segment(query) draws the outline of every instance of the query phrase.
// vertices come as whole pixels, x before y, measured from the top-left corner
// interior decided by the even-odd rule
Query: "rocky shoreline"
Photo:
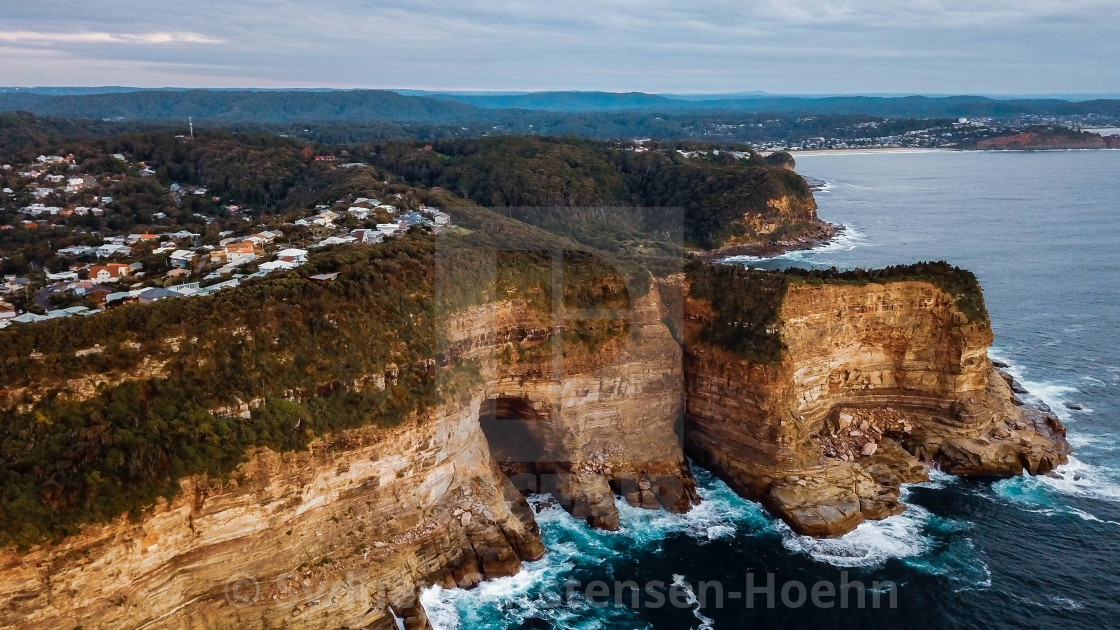
[[[794,251],[813,249],[825,245],[838,236],[845,230],[844,226],[826,222],[822,222],[816,229],[801,233],[794,237],[762,243],[747,243],[731,245],[714,249],[696,252],[697,257],[707,262],[715,262],[729,257],[740,256],[771,257]]]

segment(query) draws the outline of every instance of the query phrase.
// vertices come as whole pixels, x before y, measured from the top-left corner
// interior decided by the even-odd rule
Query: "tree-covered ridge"
[[[447,358],[438,323],[443,316],[484,300],[516,299],[546,313],[557,298],[567,308],[623,309],[630,305],[627,284],[615,264],[526,226],[543,244],[569,248],[538,250],[510,249],[507,237],[525,243],[525,233],[443,235],[413,234],[376,246],[351,245],[316,254],[300,270],[273,274],[209,296],[119,307],[87,318],[54,320],[0,330],[0,382],[4,382],[3,428],[0,432],[0,545],[15,542],[24,546],[73,534],[85,523],[105,521],[126,512],[138,514],[160,497],[174,497],[184,476],[203,474],[220,478],[232,472],[251,448],[296,449],[339,430],[368,426],[391,426],[477,384],[477,367]],[[626,327],[610,324],[573,324],[564,333],[565,353],[627,335]],[[553,296],[553,252],[559,253],[564,275],[561,296]],[[80,382],[91,375],[117,377],[89,391]],[[338,272],[332,282],[311,279],[313,275]]]
[[[732,238],[766,239],[742,221],[745,213],[776,220],[781,212],[770,202],[787,196],[802,201],[805,209],[780,219],[787,223],[816,221],[809,188],[804,179],[783,165],[772,166],[756,154],[695,150],[695,146],[655,145],[636,147],[566,138],[504,137],[438,142],[423,148],[405,143],[392,143],[378,147],[378,164],[416,185],[439,186],[489,208],[571,208],[566,212],[522,213],[518,217],[532,223],[539,216],[555,229],[563,228],[569,236],[583,240],[587,233],[612,227],[622,232],[637,230],[663,235],[673,230],[690,245],[706,248],[720,246]],[[600,210],[605,207],[680,209],[680,212],[650,213],[612,217],[607,225]]]
[[[911,281],[930,282],[947,293],[970,323],[990,325],[981,287],[974,274],[944,261],[914,263],[869,270],[857,268],[849,270],[792,268],[779,271],[764,271],[736,265],[708,264],[693,258],[685,268],[691,298],[708,301],[714,316],[702,326],[699,341],[722,348],[745,359],[762,363],[780,362],[784,348],[779,329],[781,308],[788,288],[795,283],[864,285]]]

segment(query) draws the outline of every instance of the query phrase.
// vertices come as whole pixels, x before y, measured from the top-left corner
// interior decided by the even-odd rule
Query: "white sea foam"
[[[690,583],[687,582],[684,575],[674,574],[672,584],[682,590],[685,596],[685,601],[692,606],[693,616],[701,623],[695,630],[714,630],[714,620],[704,615],[701,609],[700,603]]]
[[[621,500],[617,501],[621,525],[617,535],[626,537],[638,545],[642,545],[662,540],[672,533],[682,533],[701,541],[732,537],[743,525],[754,531],[767,528],[771,520],[758,504],[745,500],[738,496],[722,481],[712,479],[698,484],[701,502],[683,515],[669,513],[662,510],[650,510],[634,507]],[[697,469],[697,476],[702,479],[704,474]]]
[[[1016,502],[1037,505],[1049,506],[1050,502],[1040,491],[1045,491],[1083,498],[1120,503],[1120,484],[1117,480],[1117,471],[1097,466],[1083,462],[1074,456],[1070,456],[1068,462],[1053,473],[1035,476],[1023,475],[998,482],[994,486],[1000,497]]]
[[[1069,395],[1078,391],[1076,387],[1066,384],[1050,381],[1036,381],[1027,376],[1027,370],[1023,367],[1006,358],[998,349],[993,348],[988,351],[990,357],[1008,365],[1008,367],[1003,370],[1020,382],[1029,393],[1026,398],[1028,402],[1041,401],[1051,408],[1054,413],[1064,422],[1075,420],[1065,404],[1070,401]]]
[[[841,567],[868,567],[879,566],[893,558],[904,558],[917,556],[929,550],[930,541],[924,530],[931,514],[921,506],[909,505],[903,514],[876,521],[865,521],[850,532],[838,538],[820,539],[799,535],[782,524],[784,546],[791,551],[805,554],[817,561]],[[907,494],[904,488],[903,497]]]
[[[762,262],[768,262],[779,261],[791,263],[811,263],[816,262],[815,257],[840,252],[850,251],[867,243],[866,235],[850,225],[843,225],[838,234],[828,241],[816,247],[807,249],[793,250],[772,256],[752,256],[746,255],[726,257],[721,262],[733,264],[742,264],[749,267]]]

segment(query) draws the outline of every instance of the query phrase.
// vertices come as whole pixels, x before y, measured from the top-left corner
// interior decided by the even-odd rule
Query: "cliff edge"
[[[680,275],[672,280],[683,293],[686,401],[685,450],[699,463],[714,470],[742,495],[760,501],[799,533],[817,536],[841,536],[866,519],[880,519],[906,509],[899,501],[900,484],[927,480],[930,465],[955,475],[1005,477],[1023,473],[1042,474],[1065,462],[1070,450],[1062,424],[1052,413],[1022,405],[986,355],[993,336],[985,316],[967,317],[954,297],[932,281],[910,280],[829,284],[794,279],[779,289],[773,319],[759,321],[764,336],[780,339],[780,348],[770,356],[745,356],[712,342],[711,323],[728,314],[697,294],[695,286]],[[740,319],[738,327],[753,325]]]

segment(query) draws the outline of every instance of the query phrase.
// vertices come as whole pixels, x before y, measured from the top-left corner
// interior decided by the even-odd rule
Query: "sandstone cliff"
[[[685,298],[686,451],[700,463],[713,469],[741,494],[759,500],[799,532],[819,536],[841,535],[868,518],[875,519],[901,512],[899,485],[927,479],[925,466],[933,464],[952,474],[991,476],[1046,473],[1065,460],[1069,450],[1061,423],[1051,415],[1021,406],[985,354],[993,336],[986,321],[971,321],[958,309],[952,297],[932,283],[911,281],[882,284],[842,285],[792,283],[785,294],[776,327],[785,347],[778,362],[750,361],[699,340],[701,327],[715,315],[707,301]]]
[[[616,494],[641,507],[685,511],[697,499],[681,447],[745,496],[759,500],[799,532],[821,536],[841,535],[863,520],[900,513],[899,485],[924,479],[931,463],[953,474],[999,476],[1046,472],[1065,460],[1064,428],[1053,416],[1022,406],[985,355],[992,333],[986,321],[968,318],[950,294],[928,281],[845,284],[789,282],[772,329],[784,343],[777,361],[751,360],[699,339],[703,326],[717,316],[710,302],[692,296],[680,275],[660,284],[622,310],[560,312],[556,320],[518,300],[492,302],[460,312],[446,320],[447,347],[438,361],[474,361],[482,381],[394,429],[370,428],[341,432],[302,451],[281,454],[258,448],[226,483],[191,477],[178,496],[136,519],[89,526],[79,535],[23,553],[7,547],[0,556],[0,628],[395,628],[395,615],[413,629],[428,625],[415,596],[424,585],[472,586],[482,579],[508,575],[545,552],[522,491],[551,491],[572,514],[601,529],[617,527]],[[626,334],[604,335],[600,343],[564,343],[604,327],[619,326]]]
[[[411,627],[427,627],[417,590],[430,584],[471,587],[481,580],[517,573],[523,560],[535,560],[544,553],[532,513],[518,490],[550,490],[575,515],[598,527],[618,527],[615,491],[643,507],[686,511],[695,497],[677,431],[683,411],[680,350],[663,321],[668,315],[655,289],[616,317],[628,333],[592,353],[577,343],[568,351],[513,360],[505,349],[544,347],[555,325],[519,302],[494,303],[461,313],[447,322],[448,339],[457,358],[480,363],[483,383],[471,392],[449,400],[394,429],[368,428],[343,432],[304,451],[280,454],[259,448],[225,484],[191,477],[175,500],[157,505],[139,520],[87,526],[80,535],[24,553],[7,547],[0,556],[0,627],[28,629],[229,628],[395,628],[394,614]],[[509,436],[527,439],[531,450],[510,446]]]
[[[60,544],[21,554],[8,549],[0,559],[0,627],[22,628],[276,628],[393,627],[389,610],[423,621],[415,599],[417,586],[432,583],[469,586],[483,579],[516,573],[522,559],[538,559],[543,553],[532,512],[493,463],[477,420],[481,396],[434,410],[424,418],[394,430],[374,429],[349,432],[304,452],[280,454],[265,450],[253,455],[231,482],[211,485],[193,478],[177,499],[154,509],[139,522],[121,521],[92,527]]]
[[[619,517],[613,498],[616,492],[636,506],[685,512],[696,498],[678,433],[684,407],[680,348],[664,321],[669,315],[655,287],[612,323],[627,329],[628,335],[591,353],[566,351],[562,339],[557,347],[543,347],[553,325],[566,326],[573,322],[548,322],[521,304],[506,302],[477,307],[453,318],[448,329],[452,345],[462,357],[480,360],[488,408],[482,420],[496,458],[522,491],[551,491],[572,514],[599,528],[617,529]],[[525,358],[517,358],[524,349],[544,349]]]
[[[974,148],[990,150],[1058,150],[1081,149],[1120,149],[1120,136],[1103,136],[1097,133],[1063,130],[1051,130],[1031,131],[977,140]]]

